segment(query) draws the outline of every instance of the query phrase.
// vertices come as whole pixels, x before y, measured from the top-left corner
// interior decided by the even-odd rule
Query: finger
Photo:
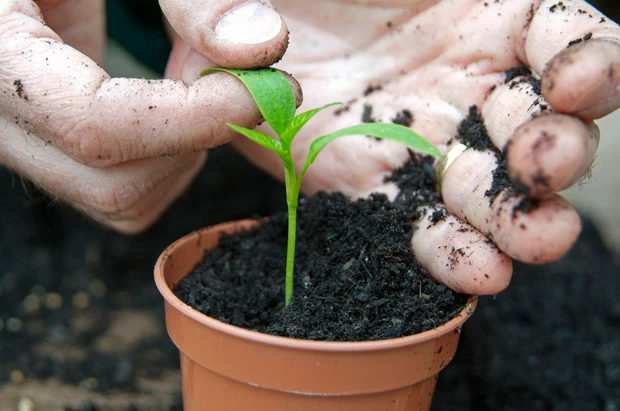
[[[229,142],[234,134],[224,125],[227,121],[247,127],[254,127],[260,118],[260,114],[244,85],[232,76],[221,73],[203,77],[188,86],[181,81],[167,80],[112,79],[90,59],[62,42],[52,30],[33,18],[18,12],[0,16],[0,43],[3,47],[0,59],[0,89],[5,97],[5,113],[11,120],[19,123],[25,131],[33,133],[69,155],[77,161],[90,166],[104,167],[140,158],[199,151]],[[296,87],[297,97],[300,98],[300,90]]]
[[[411,244],[416,257],[432,276],[438,281],[451,289],[461,293],[477,295],[490,295],[497,294],[508,286],[512,275],[512,265],[511,260],[480,232],[448,212],[443,213],[436,209],[429,209],[417,223],[418,229],[414,231]],[[441,218],[433,218],[435,212],[441,212]]]
[[[528,193],[531,197],[539,198],[566,188],[576,182],[590,167],[594,159],[599,136],[597,127],[591,123],[587,124],[576,118],[567,115],[552,113],[547,102],[540,94],[539,83],[530,77],[519,77],[496,88],[482,106],[481,113],[491,141],[500,150],[507,149],[507,159],[510,176],[528,188]]]
[[[160,4],[169,22],[178,35],[194,49],[203,54],[216,64],[232,68],[252,68],[268,66],[281,59],[288,45],[288,30],[284,22],[268,0],[212,0],[207,4],[198,0],[160,0]]]
[[[93,0],[89,1],[75,0],[67,0],[45,11],[44,16],[45,21],[50,28],[62,38],[63,42],[78,50],[92,59],[102,66],[104,62],[105,48],[105,8],[103,0]]]
[[[540,264],[557,260],[567,253],[576,240],[581,228],[579,217],[566,201],[556,194],[534,202],[519,195],[513,190],[504,190],[493,198],[491,189],[494,183],[493,171],[497,168],[495,155],[489,151],[479,151],[468,149],[456,159],[448,169],[443,180],[442,193],[445,204],[450,211],[488,236],[505,253],[511,257],[524,262]]]
[[[26,136],[16,124],[8,122],[5,128],[0,129],[0,163],[29,179],[49,193],[55,200],[67,203],[106,225],[128,234],[135,234],[150,226],[186,188],[203,165],[205,158],[204,153],[182,155],[173,157],[160,157],[133,161],[102,169],[88,167],[76,162],[32,134]]]
[[[200,80],[190,86],[175,80],[151,81],[132,79],[109,79],[104,73],[94,74],[90,79],[82,73],[80,77],[56,78],[55,87],[50,90],[51,83],[43,84],[31,76],[22,76],[13,90],[9,89],[15,100],[22,99],[12,106],[10,115],[25,128],[61,150],[80,163],[95,167],[105,167],[141,158],[200,151],[229,142],[234,135],[225,125],[226,121],[253,128],[261,117],[246,89],[230,76],[216,74]],[[73,107],[67,107],[67,102],[71,102]],[[8,78],[19,78],[14,74]]]
[[[620,94],[618,90],[620,83],[620,76],[618,72],[620,68],[620,44],[613,42],[592,40],[587,43],[577,45],[564,51],[550,62],[544,73],[543,80],[543,92],[556,110],[561,112],[572,113],[584,119],[598,119],[608,114],[620,107]]]
[[[508,146],[506,154],[510,175],[514,179],[527,186],[529,190],[528,195],[534,198],[541,198],[552,193],[568,188],[581,178],[591,166],[594,160],[599,138],[598,128],[591,122],[587,127],[581,120],[565,115],[550,115],[537,118],[529,122],[517,130]]]
[[[611,20],[607,18],[586,2],[579,0],[566,0],[559,2],[552,0],[544,0],[540,5],[530,23],[522,52],[522,59],[537,72],[542,74],[542,92],[556,111],[575,114],[587,120],[603,117],[620,106],[620,77],[617,72],[620,67],[620,28]]]

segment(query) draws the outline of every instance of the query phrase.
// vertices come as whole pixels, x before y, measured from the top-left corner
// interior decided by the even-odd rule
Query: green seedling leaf
[[[244,83],[254,99],[263,117],[279,136],[283,134],[295,116],[296,106],[295,98],[290,84],[284,75],[280,72],[271,68],[255,70],[245,70],[231,69],[219,67],[213,67],[204,70],[199,74],[203,76],[218,71],[223,71],[234,75]]]
[[[323,110],[329,107],[342,104],[343,103],[338,102],[334,102],[326,105],[319,108],[309,110],[299,114],[293,118],[285,132],[281,134],[280,139],[290,145],[292,141],[301,128],[313,117],[318,113]]]
[[[283,151],[280,142],[269,135],[258,131],[249,129],[229,123],[226,123],[230,128],[239,133],[258,144],[270,150],[276,152],[278,155],[282,156],[284,152]]]
[[[419,135],[407,127],[401,125],[389,123],[368,123],[353,126],[342,129],[318,138],[311,143],[308,157],[303,169],[305,171],[309,165],[313,163],[320,151],[328,144],[337,138],[346,136],[359,135],[365,135],[395,141],[405,145],[417,151],[422,152],[437,157],[441,157],[441,152],[434,146]]]

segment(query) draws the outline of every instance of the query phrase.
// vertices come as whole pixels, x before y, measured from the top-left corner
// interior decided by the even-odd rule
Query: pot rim
[[[224,232],[224,226],[246,222],[256,223],[256,220],[240,220],[231,222],[223,223],[197,230],[178,239],[164,250],[157,259],[155,266],[155,282],[159,291],[169,305],[191,319],[204,326],[228,335],[262,344],[284,348],[314,351],[347,352],[358,352],[379,351],[410,346],[435,339],[439,336],[451,331],[459,332],[463,324],[475,310],[478,300],[478,296],[471,295],[463,308],[456,316],[446,323],[438,327],[414,335],[384,340],[347,342],[339,341],[324,341],[308,340],[272,335],[246,329],[219,321],[202,313],[186,304],[177,297],[167,285],[164,268],[166,261],[174,255],[176,250],[184,246],[189,242],[196,243],[196,236],[201,239],[207,231],[216,230]]]

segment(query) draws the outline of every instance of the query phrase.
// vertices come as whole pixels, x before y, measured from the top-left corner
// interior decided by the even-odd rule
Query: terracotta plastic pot
[[[189,273],[202,258],[205,250],[218,244],[220,232],[231,232],[257,224],[257,221],[246,220],[237,222],[221,224],[188,235],[175,242],[162,253],[155,266],[155,278],[158,289],[165,299],[166,321],[169,335],[180,351],[184,407],[185,411],[346,411],[428,410],[430,406],[438,374],[452,359],[456,350],[462,325],[474,310],[477,300],[474,296],[457,317],[440,327],[417,335],[389,340],[368,342],[327,342],[299,340],[262,334],[226,324],[208,317],[185,304],[174,295],[172,290],[178,281]]]

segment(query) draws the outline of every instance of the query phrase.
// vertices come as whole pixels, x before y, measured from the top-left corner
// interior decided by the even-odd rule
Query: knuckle
[[[145,184],[122,184],[117,181],[106,184],[85,184],[73,197],[73,201],[69,201],[79,210],[101,224],[110,227],[119,232],[130,235],[138,234],[148,228],[154,222],[148,211],[152,211],[152,207],[145,207],[145,203],[149,193],[145,188]],[[106,181],[97,173],[97,182]]]
[[[118,146],[114,144],[111,139],[106,139],[102,130],[95,126],[87,119],[74,119],[63,124],[58,131],[61,143],[70,156],[76,161],[84,165],[91,167],[97,167],[106,166],[118,163],[122,160],[120,154]]]
[[[74,147],[72,151],[75,155],[75,159],[86,166],[94,167],[103,160],[101,142],[96,134],[88,134],[74,133],[75,137],[74,138],[75,142],[73,146]]]
[[[101,215],[105,220],[112,221],[135,220],[140,218],[139,206],[146,196],[147,192],[144,184],[134,183],[120,183],[116,182],[101,186],[90,186],[90,193],[86,194],[86,198],[90,198],[91,207],[93,207],[97,215]]]

